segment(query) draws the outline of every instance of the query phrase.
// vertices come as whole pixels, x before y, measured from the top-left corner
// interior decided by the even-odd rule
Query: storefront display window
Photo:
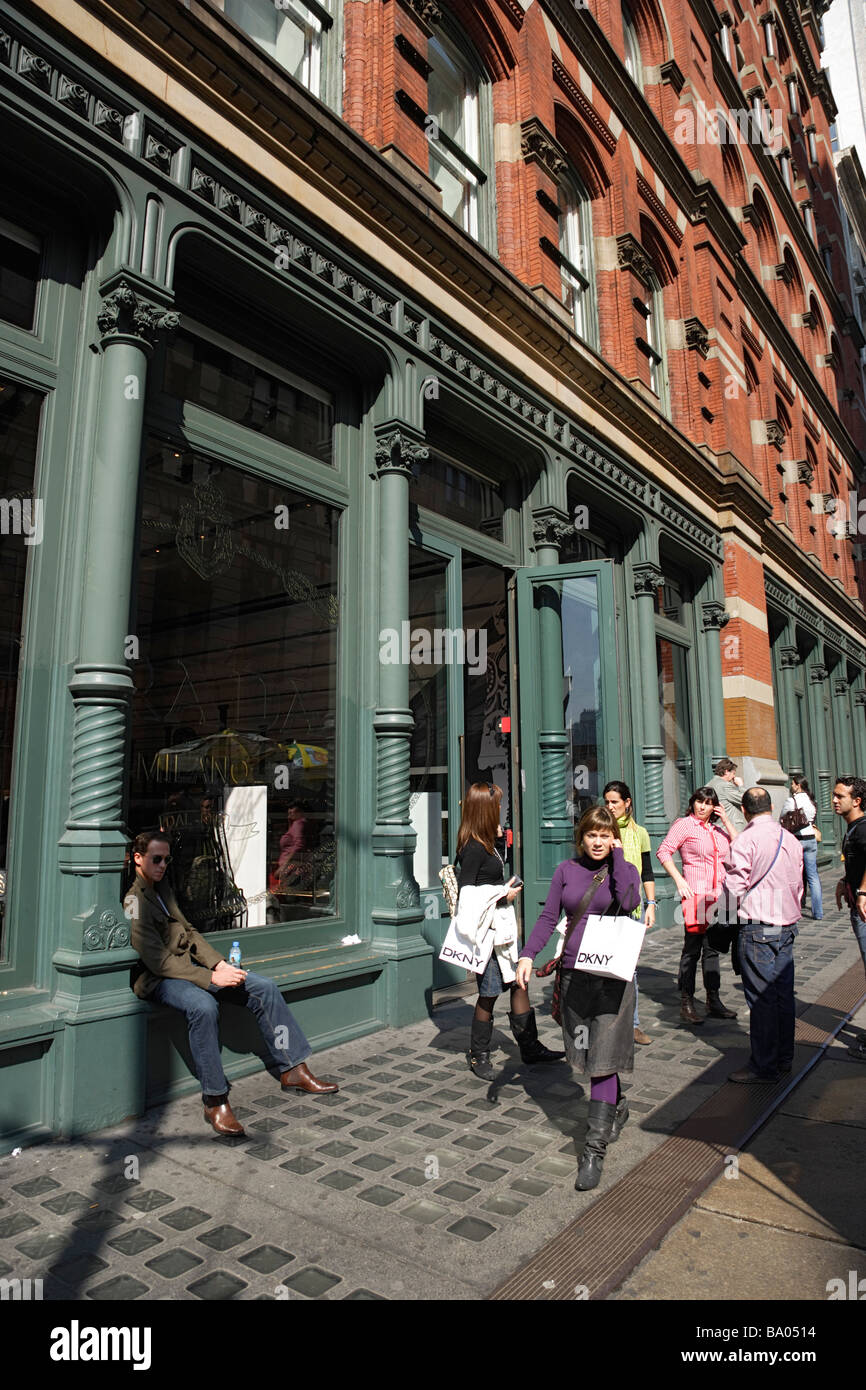
[[[231,930],[336,913],[335,777],[338,619],[338,511],[297,491],[154,438],[146,448],[142,487],[138,572],[130,654],[135,679],[128,793],[128,822],[133,831],[159,825],[171,835],[173,884],[183,911],[202,931]]]
[[[443,635],[448,628],[446,598],[447,560],[413,546],[410,550],[409,587],[409,702],[414,721],[410,752],[410,818],[417,835],[413,874],[422,889],[439,886],[438,873],[443,863],[448,862],[448,669]]]
[[[429,459],[415,465],[410,485],[410,500],[414,504],[499,540],[503,537],[504,504],[498,485],[482,478],[453,462],[444,455],[431,449]]]
[[[33,495],[42,395],[0,376],[0,960],[6,956],[5,926],[11,885],[8,875],[13,788],[14,742],[27,558],[42,537],[42,501]]]
[[[332,396],[286,373],[279,376],[203,338],[182,332],[176,335],[167,348],[163,389],[171,396],[194,403],[223,417],[329,464],[333,462],[334,409]]]

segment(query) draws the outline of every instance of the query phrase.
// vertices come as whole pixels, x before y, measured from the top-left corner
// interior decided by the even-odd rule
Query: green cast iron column
[[[828,673],[822,659],[823,653],[819,645],[810,657],[807,666],[808,683],[807,696],[813,735],[813,747],[817,760],[817,766],[814,770],[815,780],[813,785],[818,805],[818,822],[827,847],[834,843],[834,817],[831,804],[832,772],[829,765],[829,753],[826,726],[826,717],[823,702],[823,689]]]
[[[72,906],[53,965],[62,978],[54,999],[66,1021],[58,1119],[61,1132],[92,1129],[142,1108],[144,1083],[143,1037],[140,1008],[129,990],[130,931],[117,896],[126,848],[123,803],[127,718],[132,682],[124,654],[129,622],[136,512],[147,366],[157,332],[175,327],[178,315],[168,311],[169,294],[125,268],[111,275],[100,287],[102,303],[97,316],[102,348],[98,410],[90,475],[89,510],[81,553],[83,588],[79,653],[69,685],[74,707],[69,808],[59,858]]]
[[[866,774],[866,688],[859,688],[853,692],[853,709],[852,728],[855,751],[855,765],[861,776]],[[861,674],[859,683],[862,685],[864,678]]]
[[[563,704],[563,662],[561,596],[559,585],[537,585],[533,590],[537,614],[541,677],[540,686],[541,726],[538,733],[539,813],[539,866],[541,878],[549,881],[557,865],[573,852],[573,824],[568,812],[566,790],[571,771],[569,737],[564,727]],[[555,507],[549,506],[533,510],[533,545],[537,567],[558,564],[561,544],[575,530],[565,514]]]
[[[730,621],[730,615],[726,612],[724,603],[717,599],[702,602],[702,615],[701,632],[706,662],[706,672],[709,695],[709,708],[710,736],[708,741],[712,751],[711,764],[712,768],[725,753],[726,741],[720,639],[721,630]]]
[[[804,754],[801,744],[799,721],[797,714],[797,700],[794,688],[794,672],[802,660],[796,645],[782,645],[779,650],[779,687],[782,710],[782,745],[787,775],[805,775],[803,762]],[[789,643],[791,638],[791,624],[785,626],[784,639]]]
[[[850,685],[846,677],[833,677],[831,689],[831,708],[833,713],[837,760],[839,767],[831,770],[831,775],[835,777],[837,770],[849,771],[854,770],[854,752],[850,721],[849,698]]]
[[[376,820],[373,833],[375,874],[374,946],[390,960],[385,972],[387,1022],[396,1027],[424,1016],[426,992],[431,984],[431,947],[419,933],[424,912],[413,870],[413,856],[417,838],[410,820],[410,744],[414,723],[409,704],[409,667],[405,662],[378,662],[378,702],[374,717],[376,748]],[[376,471],[379,495],[379,633],[389,630],[401,636],[409,615],[409,482],[414,464],[429,457],[421,432],[395,419],[376,427]],[[382,653],[382,645],[374,631],[377,650]]]
[[[658,697],[658,669],[656,647],[654,597],[664,578],[659,567],[654,561],[642,561],[633,565],[634,587],[637,613],[636,626],[641,678],[641,755],[644,785],[641,818],[649,833],[661,839],[668,828],[664,805],[663,777],[664,749],[660,742],[661,724]]]

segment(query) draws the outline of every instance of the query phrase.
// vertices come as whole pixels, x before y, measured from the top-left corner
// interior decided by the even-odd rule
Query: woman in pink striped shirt
[[[713,787],[701,787],[689,799],[689,814],[675,821],[657,852],[660,863],[676,884],[682,903],[685,931],[678,981],[681,997],[681,1019],[693,1025],[703,1024],[704,1019],[696,1012],[694,996],[698,956],[702,956],[702,972],[707,998],[707,1016],[727,1019],[736,1017],[735,1012],[726,1008],[720,997],[720,969],[718,952],[709,946],[706,938],[708,909],[721,895],[725,874],[723,862],[736,833]],[[673,856],[678,850],[681,856],[683,872],[679,873],[675,866]]]

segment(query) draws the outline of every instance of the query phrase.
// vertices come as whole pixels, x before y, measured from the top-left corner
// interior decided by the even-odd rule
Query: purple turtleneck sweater
[[[570,917],[578,907],[594,876],[604,865],[584,856],[562,862],[555,871],[545,905],[525,946],[520,953],[522,957],[534,958],[546,944],[563,912]],[[623,914],[629,914],[640,902],[640,876],[638,870],[626,860],[621,850],[612,850],[608,862],[608,876],[595,891],[570,937],[562,959],[563,968],[573,969],[589,914],[608,912],[615,898]],[[612,877],[614,893],[610,892]]]

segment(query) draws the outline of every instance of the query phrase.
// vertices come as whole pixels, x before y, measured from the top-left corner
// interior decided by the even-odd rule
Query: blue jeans
[[[739,953],[745,997],[750,1011],[751,1070],[763,1078],[775,1078],[793,1062],[795,1021],[793,944],[798,930],[793,926],[778,928],[758,923],[741,926],[739,941]]]
[[[249,972],[242,985],[219,988],[213,985],[206,990],[188,981],[166,978],[160,980],[150,997],[156,1002],[180,1010],[186,1016],[190,1048],[196,1073],[205,1096],[220,1096],[228,1093],[229,1085],[222,1066],[218,1033],[219,1002],[223,1001],[248,1008],[256,1017],[267,1051],[270,1065],[283,1072],[306,1060],[311,1054],[310,1046],[273,981]]]
[[[813,919],[818,920],[823,918],[822,888],[817,868],[817,841],[813,836],[799,840],[803,849],[804,871],[810,895]]]
[[[866,924],[855,909],[851,909],[851,924],[855,934],[863,961],[866,968]]]

